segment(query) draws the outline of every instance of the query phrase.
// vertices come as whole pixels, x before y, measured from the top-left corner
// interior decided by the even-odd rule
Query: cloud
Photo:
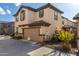
[[[21,5],[21,3],[15,3],[15,6],[17,6]]]
[[[5,15],[6,14],[5,10],[1,7],[0,8],[0,15]]]
[[[8,14],[11,14],[11,11],[8,9],[6,10]]]

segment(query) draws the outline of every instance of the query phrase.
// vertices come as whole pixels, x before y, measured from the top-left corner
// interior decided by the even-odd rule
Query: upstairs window
[[[64,25],[64,21],[62,21],[63,26]]]
[[[58,20],[58,12],[56,11],[54,11],[54,19],[57,20]]]
[[[39,16],[41,19],[44,15],[44,10],[40,10],[39,12]]]
[[[25,10],[21,11],[20,15],[20,19],[21,21],[25,20],[25,11],[23,11]]]
[[[17,17],[16,15],[15,20],[18,21],[18,16]]]

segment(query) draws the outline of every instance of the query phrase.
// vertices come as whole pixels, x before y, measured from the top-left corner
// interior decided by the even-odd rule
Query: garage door
[[[32,40],[35,41],[39,41],[40,36],[39,35],[39,30],[41,29],[37,28],[27,28],[29,29],[24,29],[24,39]]]

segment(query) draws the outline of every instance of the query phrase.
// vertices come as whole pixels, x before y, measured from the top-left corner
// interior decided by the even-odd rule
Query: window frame
[[[64,25],[64,21],[62,21],[63,26]]]
[[[39,11],[39,16],[41,19],[44,15],[44,9],[40,10]]]
[[[20,14],[20,20],[23,21],[25,20],[25,14],[26,16],[25,11],[26,10],[22,10]]]
[[[56,11],[54,11],[54,20],[58,20],[58,12]]]
[[[18,20],[18,16],[15,17],[16,22],[20,21]]]

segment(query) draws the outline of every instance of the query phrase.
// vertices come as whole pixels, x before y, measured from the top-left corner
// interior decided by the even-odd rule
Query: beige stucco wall
[[[79,19],[76,20],[77,26],[77,36],[79,39]]]
[[[59,30],[61,29],[61,14],[60,13],[58,13],[58,20],[54,20],[54,12],[56,11],[52,9],[50,9],[49,7],[45,9],[44,9],[44,17],[41,18],[39,18],[39,12],[37,12],[37,20],[43,20],[51,24],[47,29],[44,29],[47,30],[46,32],[48,32],[48,35],[52,36],[56,29],[56,27]],[[45,32],[45,31],[44,32]]]
[[[18,21],[17,23],[15,20],[15,33],[16,31],[16,27],[18,27],[18,25],[28,24],[32,22],[34,21],[32,20],[36,20],[36,14],[34,13],[37,13],[30,10],[24,8],[23,7],[17,16],[18,18],[19,16]],[[25,14],[26,12],[25,16],[25,20],[24,21],[20,21],[20,12],[23,10],[25,10]],[[21,27],[19,27],[18,32],[21,33],[23,32]]]

